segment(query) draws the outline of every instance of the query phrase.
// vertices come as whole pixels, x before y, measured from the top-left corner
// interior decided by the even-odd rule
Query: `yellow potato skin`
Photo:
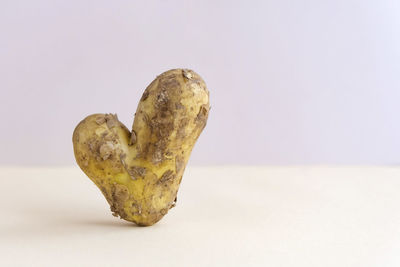
[[[192,70],[182,69],[172,69],[158,76],[146,89],[139,103],[131,132],[113,114],[94,114],[87,117],[77,125],[73,134],[73,140],[74,152],[77,163],[85,173],[100,189],[110,205],[114,215],[142,226],[148,226],[157,222],[167,213],[169,209],[175,206],[176,198],[181,179],[192,149],[196,141],[206,124],[210,107],[209,102],[209,93],[202,78]]]

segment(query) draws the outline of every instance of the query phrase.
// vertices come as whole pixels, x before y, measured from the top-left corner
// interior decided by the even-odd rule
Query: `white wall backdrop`
[[[191,164],[400,164],[400,1],[347,0],[261,1],[45,1],[4,1],[0,1],[0,109],[1,115],[0,164],[74,164],[71,136],[76,124],[88,114],[100,112],[115,112],[130,129],[137,103],[143,91],[156,75],[171,68],[181,67],[192,68],[204,78],[210,90],[212,108],[208,124],[192,154]]]

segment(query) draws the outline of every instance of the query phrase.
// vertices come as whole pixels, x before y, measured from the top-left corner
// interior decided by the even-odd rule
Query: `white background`
[[[0,175],[9,179],[0,179],[0,209],[4,215],[0,221],[0,265],[10,267],[98,266],[191,267],[215,266],[242,267],[396,267],[400,266],[400,193],[400,168],[396,166],[377,167],[371,166],[354,167],[350,166],[334,167],[297,166],[242,167],[234,166],[198,167],[188,166],[179,192],[177,205],[161,221],[150,227],[137,227],[133,224],[113,217],[104,197],[78,167],[46,168],[0,168]]]
[[[0,1],[0,109],[1,115],[0,164],[74,164],[71,136],[76,124],[88,114],[100,112],[117,113],[122,121],[130,128],[137,103],[145,87],[160,73],[171,68],[182,67],[192,68],[204,78],[211,92],[211,111],[208,124],[193,153],[191,164],[400,164],[400,76],[400,2],[395,0],[277,1],[24,1]]]

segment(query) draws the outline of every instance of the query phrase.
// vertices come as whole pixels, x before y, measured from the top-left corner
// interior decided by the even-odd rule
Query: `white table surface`
[[[400,266],[400,167],[240,167],[227,166],[223,167],[187,167],[178,197],[178,204],[159,223],[151,227],[137,227],[132,224],[113,217],[105,200],[98,189],[77,167],[59,168],[0,168],[0,266],[225,266],[316,266],[321,267],[366,266]]]

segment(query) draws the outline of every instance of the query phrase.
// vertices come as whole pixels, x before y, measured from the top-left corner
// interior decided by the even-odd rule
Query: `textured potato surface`
[[[143,226],[151,225],[157,222],[167,213],[169,209],[175,206],[177,194],[184,170],[193,147],[196,141],[206,124],[210,108],[209,103],[209,93],[202,78],[192,70],[182,69],[173,69],[159,75],[145,90],[137,108],[131,132],[118,119],[116,115],[108,114],[94,114],[87,117],[77,125],[73,134],[73,142],[75,158],[79,166],[92,181],[98,186],[110,205],[114,215]]]

